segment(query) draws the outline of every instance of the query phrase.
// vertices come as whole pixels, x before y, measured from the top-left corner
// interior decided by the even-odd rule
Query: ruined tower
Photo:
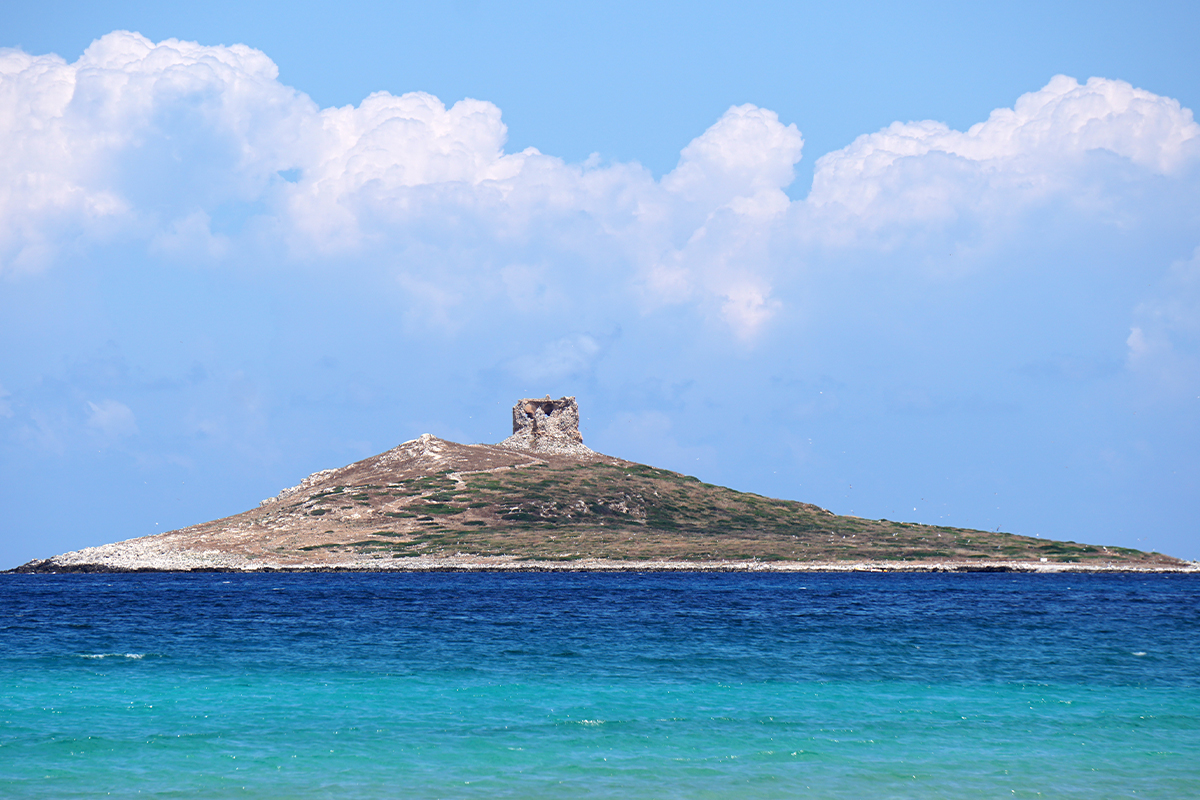
[[[575,397],[563,397],[553,401],[548,395],[542,399],[521,399],[513,408],[513,435],[501,442],[502,446],[539,452],[569,455],[588,455],[594,452],[582,444],[582,436],[579,430],[579,412]]]

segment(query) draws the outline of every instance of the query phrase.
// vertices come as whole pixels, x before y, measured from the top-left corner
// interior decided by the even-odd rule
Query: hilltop
[[[677,473],[596,453],[582,444],[575,398],[521,400],[514,409],[514,435],[497,445],[454,443],[427,434],[349,466],[319,472],[241,514],[168,532],[68,553],[17,567],[21,572],[183,570],[601,569],[826,569],[937,570],[1190,569],[1188,562],[1155,553],[975,530],[839,516],[814,505],[735,491]]]

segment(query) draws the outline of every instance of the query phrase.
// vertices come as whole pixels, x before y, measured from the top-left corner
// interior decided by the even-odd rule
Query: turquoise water
[[[487,574],[387,575],[204,575],[0,575],[0,796],[18,798],[122,796],[298,798],[553,797],[896,797],[1200,797],[1200,579],[1190,576]]]

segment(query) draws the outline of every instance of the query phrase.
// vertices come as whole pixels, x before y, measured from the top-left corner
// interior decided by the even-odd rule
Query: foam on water
[[[97,653],[95,654],[79,654],[83,658],[92,659],[115,658],[140,659],[144,658],[146,654],[136,653]]]
[[[1200,796],[1200,579],[1192,577],[916,576],[788,575],[351,575],[233,576],[223,584],[202,576],[5,576],[0,579],[0,795],[16,798],[89,798],[102,794],[216,798],[566,797],[783,797],[1179,797]]]

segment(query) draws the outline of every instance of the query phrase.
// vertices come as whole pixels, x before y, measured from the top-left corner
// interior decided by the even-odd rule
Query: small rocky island
[[[168,532],[80,550],[25,564],[11,572],[507,570],[1052,571],[1193,571],[1196,565],[1156,553],[974,530],[838,516],[815,505],[760,496],[704,483],[693,477],[600,454],[583,445],[575,397],[522,399],[513,408],[513,435],[497,444],[459,444],[426,434],[380,454],[340,468],[320,471],[241,514]]]

